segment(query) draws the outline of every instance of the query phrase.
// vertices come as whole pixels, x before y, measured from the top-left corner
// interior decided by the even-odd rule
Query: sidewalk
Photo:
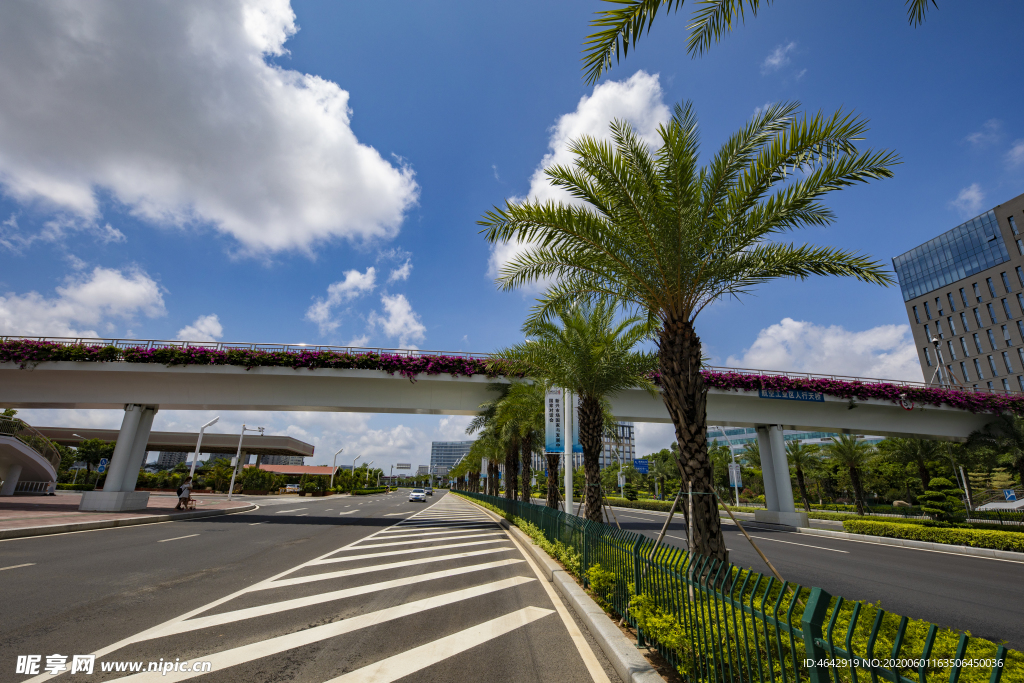
[[[255,506],[249,501],[227,501],[224,495],[196,496],[196,512],[173,511],[178,499],[172,494],[151,494],[147,509],[121,512],[80,512],[78,508],[81,498],[81,492],[59,492],[54,496],[17,496],[0,499],[0,539],[23,537],[65,532],[211,516],[233,510],[250,510]]]

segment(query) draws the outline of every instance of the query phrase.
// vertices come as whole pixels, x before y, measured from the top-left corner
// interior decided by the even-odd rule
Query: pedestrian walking
[[[177,489],[178,503],[175,510],[182,509],[187,509],[191,497],[192,477],[187,477],[180,487]]]

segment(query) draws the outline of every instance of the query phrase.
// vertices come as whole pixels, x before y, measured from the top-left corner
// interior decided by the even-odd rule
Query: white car
[[[426,494],[424,490],[420,488],[412,490],[409,497],[409,502],[426,502]]]
[[[425,490],[426,495],[431,496],[433,495],[433,491],[432,487],[426,487]]]

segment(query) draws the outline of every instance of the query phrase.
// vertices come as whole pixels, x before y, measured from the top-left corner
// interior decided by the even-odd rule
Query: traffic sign
[[[401,470],[407,470],[411,469],[411,464],[409,463],[400,463],[396,464],[396,469]]]
[[[99,466],[106,467],[109,463],[109,459],[105,458],[101,458],[99,462]]]
[[[633,466],[636,471],[641,474],[649,474],[649,461],[646,459],[634,459],[633,462]]]
[[[106,469],[106,466],[101,464],[97,468],[97,472],[100,474],[104,473]]]

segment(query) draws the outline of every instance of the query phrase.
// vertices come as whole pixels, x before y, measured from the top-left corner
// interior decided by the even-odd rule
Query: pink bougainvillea
[[[370,352],[364,353],[347,353],[327,350],[277,351],[254,349],[217,349],[201,347],[164,347],[160,348],[71,345],[29,340],[0,341],[0,362],[17,363],[22,368],[49,361],[160,363],[167,365],[237,365],[249,369],[257,367],[285,367],[314,370],[320,368],[377,370],[414,379],[419,375],[484,376],[491,377],[506,376],[505,365],[500,358],[483,359],[450,355],[405,355]],[[879,399],[898,403],[902,400],[917,405],[948,406],[973,412],[1000,414],[1006,412],[1024,415],[1024,395],[975,392],[878,382],[866,382],[707,370],[703,372],[707,387],[741,391],[774,390],[815,392],[845,399]]]

